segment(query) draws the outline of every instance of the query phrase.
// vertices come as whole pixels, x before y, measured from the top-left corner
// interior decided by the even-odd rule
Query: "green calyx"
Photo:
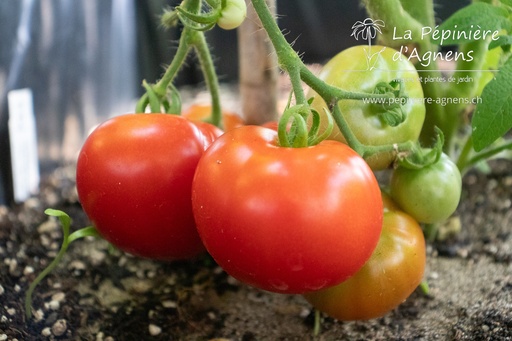
[[[180,6],[177,6],[175,9],[177,16],[184,25],[198,31],[205,31],[209,30],[213,28],[220,17],[221,13],[220,3],[216,8],[210,7],[211,11],[205,13],[197,14],[191,12]]]
[[[392,127],[396,127],[405,121],[406,117],[403,107],[408,101],[408,97],[405,92],[402,79],[394,80],[388,83],[385,82],[381,82],[377,84],[374,90],[374,94],[387,95],[389,99],[380,101],[374,104],[378,112],[378,116],[388,125]]]
[[[297,105],[287,108],[284,112],[278,124],[278,137],[280,146],[285,147],[299,148],[313,146],[326,139],[331,133],[334,126],[334,122],[331,114],[329,112],[326,116],[328,120],[327,128],[319,135],[320,120],[320,116],[318,112],[311,109],[308,102],[308,104]],[[311,121],[311,125],[308,131],[307,121],[309,118]]]
[[[149,107],[151,113],[156,113],[181,114],[181,96],[174,84],[170,83],[163,90],[155,84],[149,84],[144,80],[142,84],[146,91],[146,92],[137,103],[136,108],[136,113],[143,113],[146,111],[146,107]]]
[[[441,157],[443,152],[444,140],[444,134],[439,128],[435,127],[437,135],[434,145],[430,148],[423,148],[419,146],[419,144],[414,145],[410,152],[406,154],[402,154],[398,153],[397,162],[398,167],[403,167],[409,169],[417,170],[430,165],[437,163]]]
[[[205,2],[208,8],[205,12],[201,11],[202,0],[189,0],[187,1],[183,1],[180,5],[175,7],[174,10],[169,10],[165,11],[161,18],[161,23],[166,27],[175,27],[180,22],[186,27],[195,31],[207,31],[214,27],[221,15],[222,7],[222,2],[226,0],[206,0]]]

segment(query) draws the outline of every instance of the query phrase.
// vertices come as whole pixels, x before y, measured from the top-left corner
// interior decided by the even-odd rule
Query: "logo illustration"
[[[377,61],[378,57],[385,47],[379,51],[372,54],[371,51],[371,42],[376,36],[378,32],[382,34],[381,28],[385,27],[385,23],[381,20],[374,20],[370,18],[367,18],[363,21],[357,21],[352,27],[352,35],[358,41],[360,37],[368,42],[368,49],[365,49],[367,60],[367,70],[373,70]]]

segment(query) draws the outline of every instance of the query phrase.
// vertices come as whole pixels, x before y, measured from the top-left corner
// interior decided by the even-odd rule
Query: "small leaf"
[[[46,215],[56,217],[60,220],[61,225],[65,235],[69,234],[69,232],[71,224],[71,219],[68,214],[60,210],[48,208],[44,212]]]
[[[487,3],[479,2],[475,2],[457,11],[442,24],[431,32],[431,42],[440,45],[452,45],[484,39],[484,32],[487,38],[491,37],[493,33],[502,29],[509,30],[511,26],[507,11],[503,8],[497,7]]]
[[[512,45],[512,36],[508,35],[504,36],[499,36],[497,40],[492,40],[489,45],[488,49],[491,50],[497,47],[501,47],[506,51],[510,50],[510,45]]]
[[[86,237],[90,237],[101,238],[101,236],[97,230],[92,226],[87,226],[89,227],[82,228],[78,230],[77,230],[69,235],[69,243],[70,243],[78,239]]]
[[[481,102],[477,104],[472,121],[472,134],[475,151],[480,151],[494,142],[512,128],[512,60],[510,57],[497,74],[495,78],[489,82],[483,90],[481,97]]]

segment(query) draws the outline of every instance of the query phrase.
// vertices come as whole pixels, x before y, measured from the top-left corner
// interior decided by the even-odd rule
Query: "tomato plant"
[[[393,198],[402,209],[420,222],[432,224],[441,222],[445,220],[455,212],[460,200],[462,184],[460,171],[447,155],[443,153],[438,162],[420,169],[409,169],[405,167],[399,167],[393,171],[390,184],[390,193]]]
[[[312,147],[286,148],[277,145],[277,131],[257,126],[244,126],[226,133],[216,140],[199,161],[193,183],[192,200],[198,231],[208,251],[224,270],[241,281],[265,290],[283,293],[301,293],[337,284],[356,272],[368,259],[374,248],[380,235],[382,219],[382,201],[378,184],[371,170],[361,157],[347,146],[336,141],[324,141]]]
[[[406,300],[422,281],[426,262],[425,241],[422,230],[416,221],[406,213],[396,210],[396,205],[386,196],[385,199],[382,233],[376,248],[369,260],[356,274],[341,284],[326,289],[305,294],[304,297],[317,309],[339,320],[365,320],[379,317],[384,315]]]
[[[425,116],[425,106],[422,100],[423,96],[422,86],[417,72],[412,63],[405,59],[395,60],[394,55],[399,52],[389,47],[377,46],[354,46],[339,53],[323,66],[318,77],[326,83],[346,90],[373,93],[377,83],[389,83],[400,79],[404,80],[401,84],[402,90],[408,98],[401,108],[404,117],[402,122],[394,126],[390,125],[383,117],[388,111],[381,101],[343,100],[338,102],[341,113],[357,139],[363,144],[371,146],[386,145],[390,144],[417,140],[420,134]],[[366,160],[374,170],[387,168],[394,159],[393,153],[388,152],[375,155]],[[312,107],[323,115],[327,115],[325,111],[328,107],[323,99],[316,93],[312,91],[308,96],[314,98]],[[335,127],[329,138],[345,142],[345,138],[339,129]]]
[[[193,123],[179,116],[163,114],[128,114],[115,117],[98,126],[86,140],[80,152],[77,163],[76,180],[79,199],[85,212],[101,236],[120,249],[135,255],[155,259],[168,260],[194,257],[205,250],[196,230],[190,201],[192,181],[196,166],[205,149],[217,137],[213,129],[206,135]],[[209,128],[203,122],[203,129]]]
[[[442,41],[419,34],[418,29],[435,25],[432,2],[362,0],[370,18],[353,26],[353,36],[368,38],[369,46],[357,46],[341,52],[327,63],[317,78],[287,42],[264,0],[250,0],[275,50],[280,67],[290,78],[292,93],[283,117],[290,119],[267,124],[273,129],[246,127],[231,129],[244,123],[221,110],[218,81],[204,32],[216,26],[229,30],[241,25],[247,12],[244,0],[185,0],[162,15],[162,24],[170,28],[180,24],[180,39],[174,58],[161,79],[155,85],[142,81],[146,92],[137,103],[136,112],[180,112],[181,100],[173,81],[191,51],[195,53],[212,99],[205,114],[185,113],[191,120],[169,115],[126,115],[107,121],[92,133],[81,150],[77,167],[77,185],[80,202],[94,225],[70,233],[70,216],[53,209],[45,212],[60,219],[63,230],[63,245],[56,257],[27,290],[26,311],[29,318],[33,288],[60,262],[70,242],[88,236],[102,236],[121,249],[138,256],[164,260],[188,258],[207,250],[227,272],[242,281],[262,289],[283,293],[301,293],[317,308],[338,319],[367,319],[381,316],[405,300],[421,281],[425,265],[425,242],[418,221],[434,226],[454,212],[460,199],[461,173],[445,154],[434,165],[420,157],[414,171],[403,166],[405,158],[425,154],[417,140],[421,130],[422,143],[430,143],[438,129],[444,133],[436,148],[450,154],[462,171],[511,149],[512,143],[505,135],[512,126],[509,101],[512,87],[512,60],[510,56],[510,1],[476,1],[434,29]],[[392,174],[391,191],[399,206],[388,197],[380,198],[378,185],[371,170],[387,169],[394,160],[401,164]],[[456,45],[459,57],[447,82],[438,67],[445,56],[437,45]],[[492,41],[480,39],[482,31],[493,32]],[[446,36],[455,26],[463,39]],[[378,31],[378,41],[389,46],[370,46]],[[330,128],[329,117],[337,124],[332,134]],[[318,124],[333,141],[320,141],[325,137]],[[313,90],[306,96],[304,84]],[[472,130],[465,126],[471,117]]]

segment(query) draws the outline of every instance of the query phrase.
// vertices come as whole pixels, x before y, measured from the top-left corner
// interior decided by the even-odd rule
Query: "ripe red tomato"
[[[164,114],[130,114],[115,117],[98,126],[90,135],[85,142],[78,157],[76,179],[79,198],[85,212],[101,235],[118,248],[135,255],[152,259],[167,260],[190,258],[204,252],[204,247],[196,231],[191,204],[191,187],[196,166],[205,149],[216,137],[214,133],[204,135],[196,125],[188,120],[179,116]]]
[[[422,229],[414,219],[405,213],[397,210],[397,206],[388,197],[384,195],[384,214],[382,234],[375,250],[368,262],[353,276],[341,284],[322,290],[306,294],[305,298],[317,309],[339,320],[365,320],[379,317],[384,315],[406,300],[419,285],[423,277],[426,261],[425,241]]]
[[[369,258],[378,240],[382,225],[382,201],[379,186],[371,170],[361,157],[346,145],[336,141],[325,141],[313,147],[299,148],[285,148],[277,146],[277,131],[257,126],[244,126],[226,133],[217,139],[205,153],[198,164],[193,183],[192,200],[198,231],[208,251],[224,270],[241,281],[265,290],[282,293],[302,293],[338,284],[356,272]]]

